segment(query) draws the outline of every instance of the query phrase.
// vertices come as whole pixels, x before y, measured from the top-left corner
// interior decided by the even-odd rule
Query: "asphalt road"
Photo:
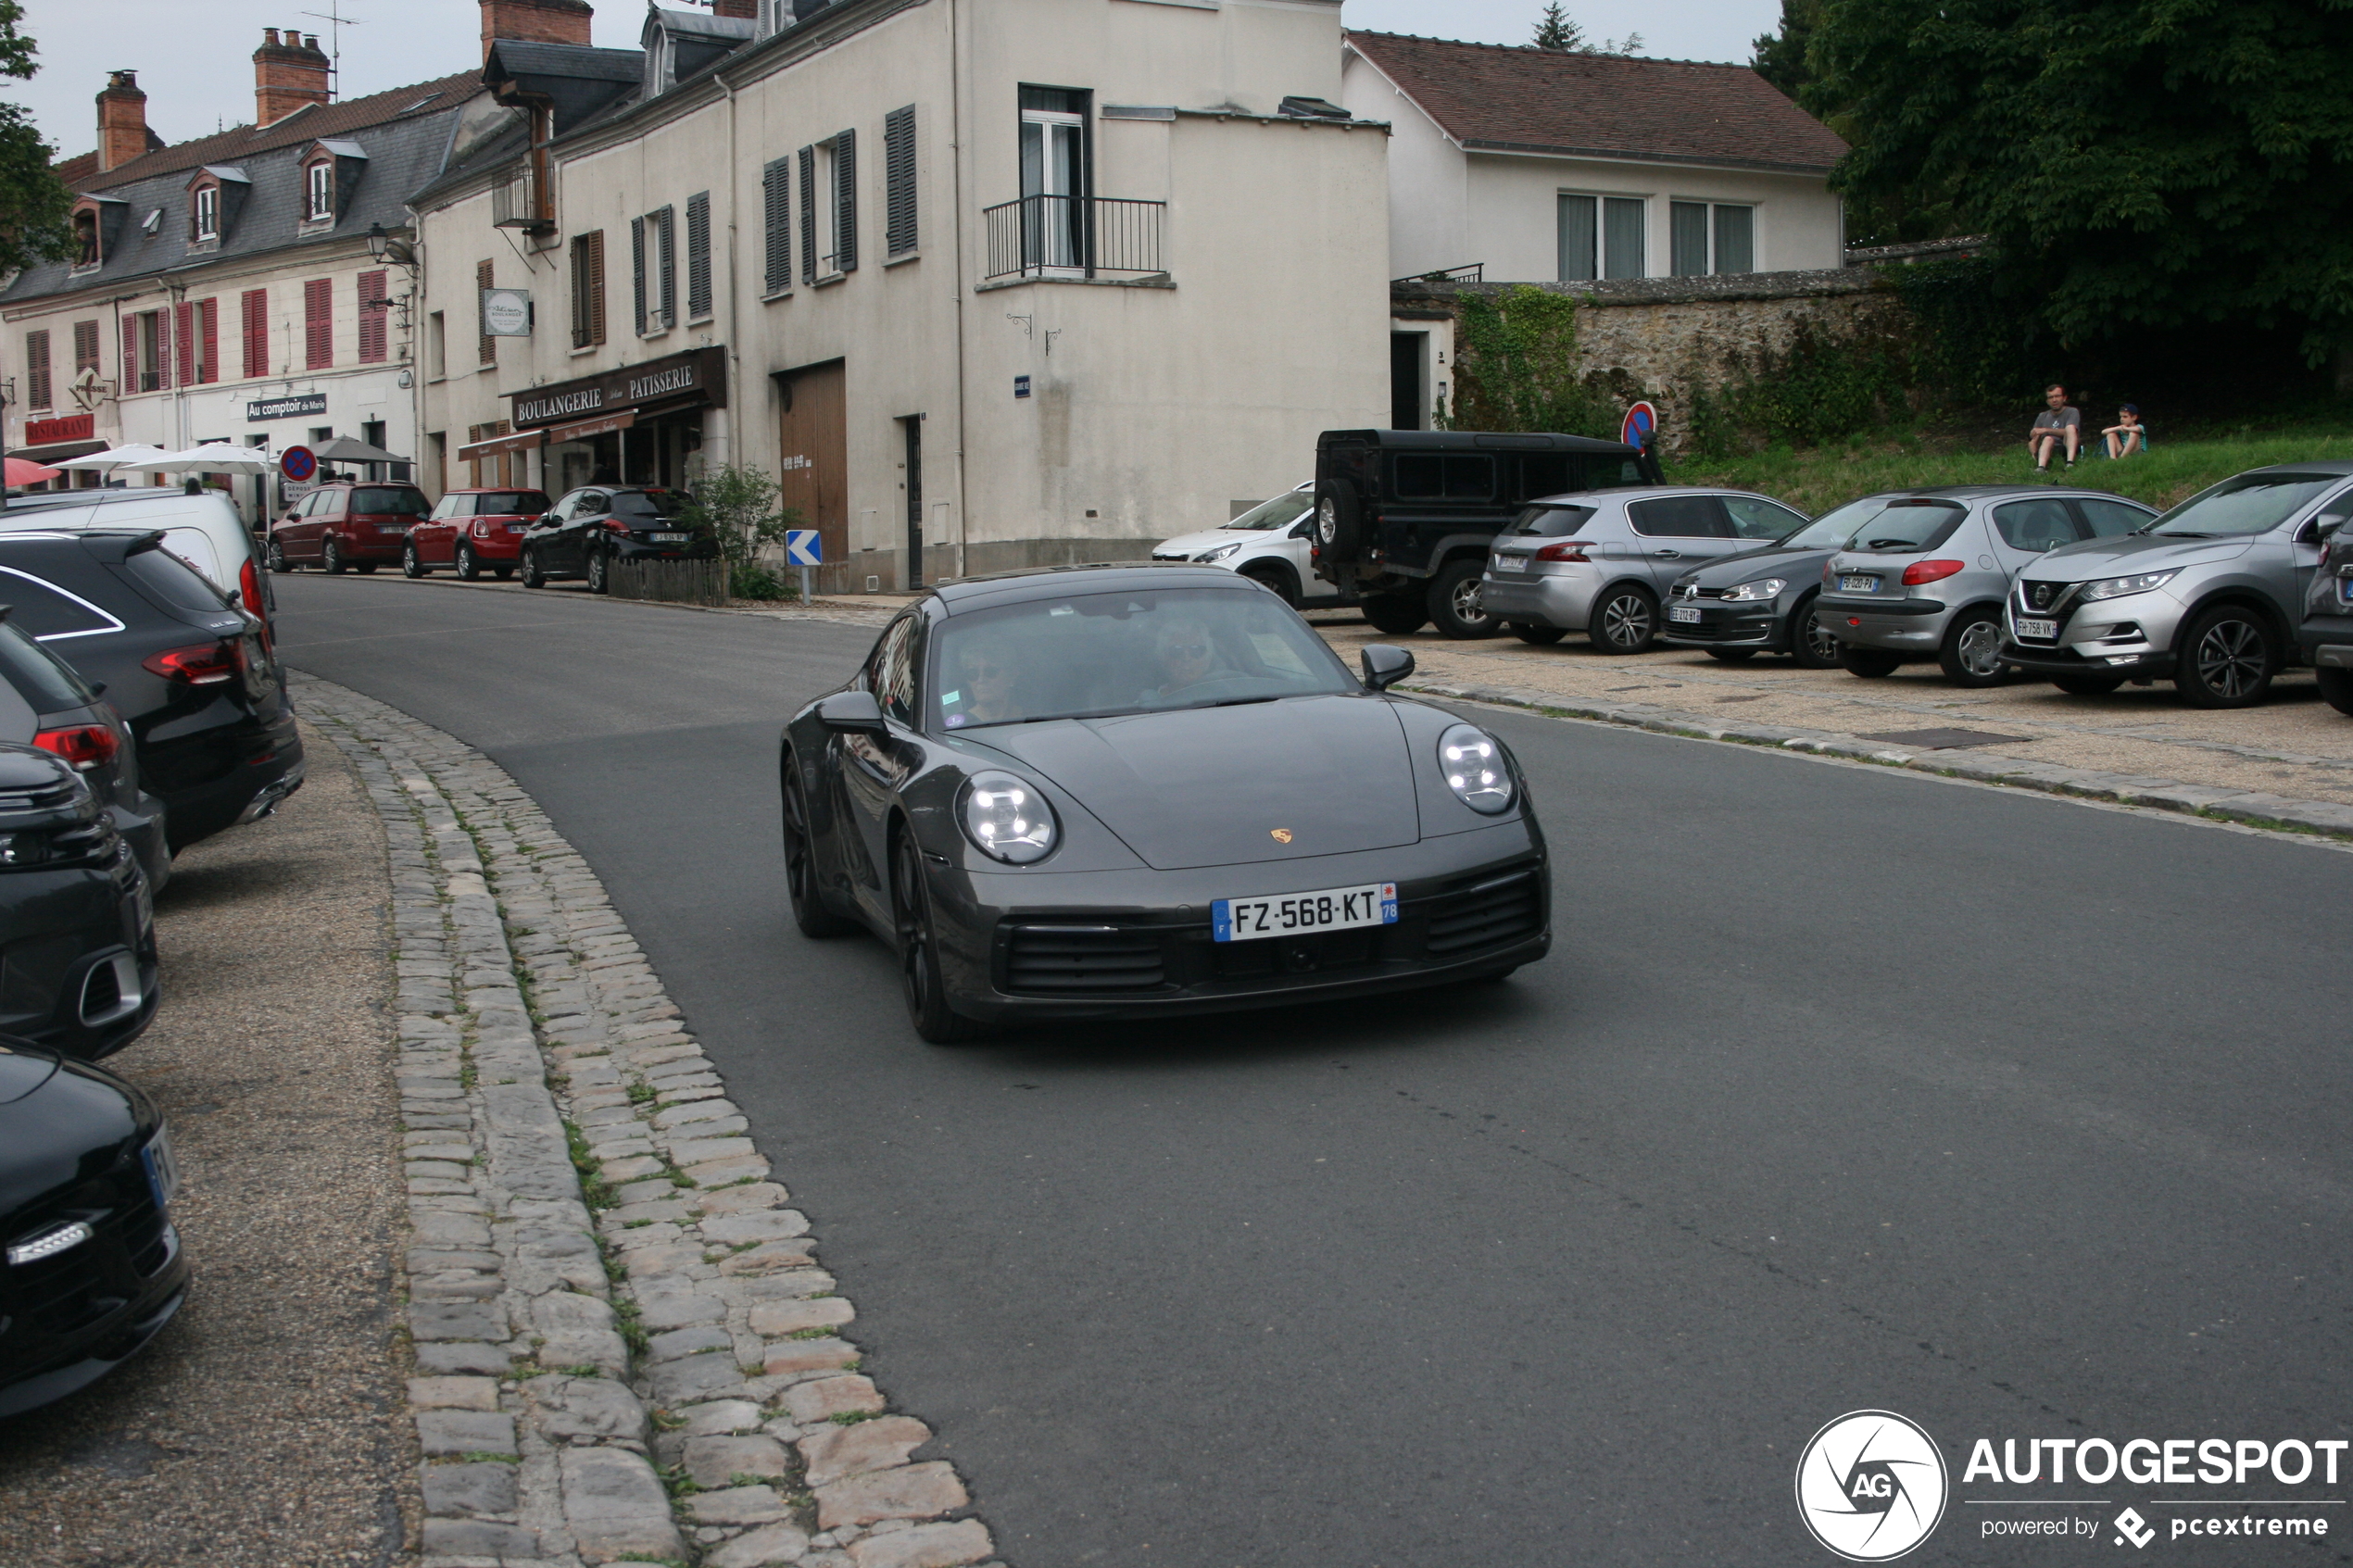
[[[778,875],[774,736],[788,710],[845,677],[871,630],[308,574],[278,582],[288,662],[388,701],[485,749],[531,791],[600,873],[823,1238],[875,1374],[898,1405],[933,1424],[1015,1568],[1403,1568],[1466,1563],[1832,1562],[1800,1529],[1792,1474],[1808,1436],[1840,1412],[1875,1406],[1922,1423],[1953,1465],[1951,1512],[1912,1562],[2045,1562],[2092,1543],[1984,1538],[1985,1521],[2062,1514],[1967,1499],[2132,1502],[2165,1527],[2168,1500],[2353,1497],[2353,1463],[2336,1486],[1995,1486],[1960,1472],[1975,1438],[2353,1437],[2347,1283],[2351,854],[2269,836],[1596,726],[1487,714],[1525,761],[1555,849],[1555,950],[1507,984],[1336,1008],[926,1047],[906,1027],[887,952],[869,938],[813,945],[790,932]],[[2180,1542],[2210,1562],[2332,1557],[2330,1542]]]

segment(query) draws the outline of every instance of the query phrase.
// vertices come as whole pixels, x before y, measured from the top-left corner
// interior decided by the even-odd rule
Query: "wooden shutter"
[[[835,270],[844,273],[857,268],[857,220],[856,134],[853,129],[841,132],[834,141]]]
[[[269,374],[268,308],[268,292],[266,288],[246,291],[242,297],[243,353],[243,373],[247,378],[260,378]]]
[[[815,150],[813,145],[801,148],[798,155],[800,197],[799,224],[802,258],[801,268],[803,282],[812,282],[816,276],[818,260],[815,220]]]
[[[198,368],[195,348],[195,308],[194,303],[182,302],[173,307],[176,381],[171,383],[181,386],[195,384]]]
[[[479,338],[478,362],[484,365],[495,364],[497,356],[497,339],[486,332],[483,295],[495,285],[494,263],[484,259],[477,265],[477,311]]]
[[[217,383],[220,379],[218,298],[207,298],[196,305],[197,331],[197,380],[204,384]]]
[[[642,217],[632,218],[633,291],[635,331],[641,337],[648,331],[646,241],[647,220]]]
[[[604,345],[607,341],[605,231],[598,230],[589,235],[590,303],[589,322],[592,345]]]
[[[44,330],[29,332],[25,339],[27,365],[26,407],[34,409],[48,409],[52,405],[51,350],[49,332]]]
[[[362,272],[359,278],[359,359],[364,363],[384,362],[388,357],[388,272],[382,270]]]
[[[315,370],[333,367],[333,287],[331,279],[309,280],[304,283],[307,368]]]
[[[94,320],[74,323],[74,344],[76,374],[84,370],[95,370],[99,368],[101,356],[99,321]]]
[[[124,318],[117,307],[116,322],[120,341],[121,375],[118,389],[118,397],[128,396],[139,390],[137,337],[139,316]]]
[[[765,253],[764,293],[774,295],[790,289],[792,282],[790,253],[789,157],[767,163],[762,170]]]
[[[677,324],[676,295],[674,220],[674,207],[666,206],[653,215],[658,255],[658,290],[659,329],[665,330]]]
[[[915,250],[918,243],[915,144],[915,107],[910,105],[885,116],[886,160],[886,254],[894,257]]]
[[[711,248],[710,194],[706,192],[690,196],[686,206],[687,320],[696,321],[711,316],[713,309],[713,297]]]

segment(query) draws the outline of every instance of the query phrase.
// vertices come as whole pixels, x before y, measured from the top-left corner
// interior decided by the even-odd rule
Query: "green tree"
[[[22,104],[0,104],[0,274],[11,273],[39,261],[64,259],[74,251],[69,218],[73,197],[52,170],[57,153],[44,140]],[[0,77],[29,81],[38,70],[35,42],[21,31],[23,10],[19,0],[0,0]]]
[[[702,477],[682,516],[692,527],[713,534],[729,567],[730,594],[744,598],[779,598],[788,596],[785,581],[757,558],[763,546],[781,543],[788,530],[802,525],[798,510],[778,508],[779,489],[775,481],[760,469],[728,466],[711,470]]]
[[[1812,35],[1820,13],[1821,0],[1782,0],[1779,32],[1758,36],[1754,42],[1753,69],[1790,98],[1798,101],[1814,79],[1806,60]]]
[[[1993,238],[2001,287],[2016,307],[2074,343],[2221,323],[2298,329],[2314,362],[2353,337],[2353,99],[2344,89],[2353,60],[2353,0],[1825,0],[1807,56],[1817,79],[1805,92],[1853,144],[1832,184],[1862,206],[1895,204],[1916,214],[1944,207],[1947,232],[1982,232]]]
[[[1554,52],[1582,53],[1585,46],[1581,27],[1569,18],[1559,0],[1553,0],[1544,9],[1536,24],[1531,42],[1536,48]]]

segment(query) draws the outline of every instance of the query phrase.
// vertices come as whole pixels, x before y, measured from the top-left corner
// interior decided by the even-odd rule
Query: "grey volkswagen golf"
[[[1815,603],[1817,619],[1841,640],[1844,668],[1860,677],[1886,676],[1908,658],[1935,658],[1949,682],[1965,686],[1992,686],[2006,678],[2011,659],[2004,649],[2003,607],[2011,575],[2055,548],[2124,534],[2147,524],[2156,514],[2145,506],[2108,494],[2029,486],[1945,486],[1867,498],[1885,505],[1824,568],[1823,588]]]
[[[2327,535],[2353,516],[2353,461],[2323,461],[2252,470],[2208,487],[2128,537],[2102,538],[2051,551],[2020,574],[2009,596],[2004,658],[2078,696],[2111,692],[2129,679],[2143,683],[2170,676],[2186,704],[2211,709],[2260,704],[2279,670],[2300,659],[2296,633]]]

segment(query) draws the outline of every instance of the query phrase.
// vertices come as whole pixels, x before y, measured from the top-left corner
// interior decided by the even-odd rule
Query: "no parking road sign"
[[[787,530],[786,543],[787,563],[794,566],[810,567],[822,564],[822,543],[819,530]]]

